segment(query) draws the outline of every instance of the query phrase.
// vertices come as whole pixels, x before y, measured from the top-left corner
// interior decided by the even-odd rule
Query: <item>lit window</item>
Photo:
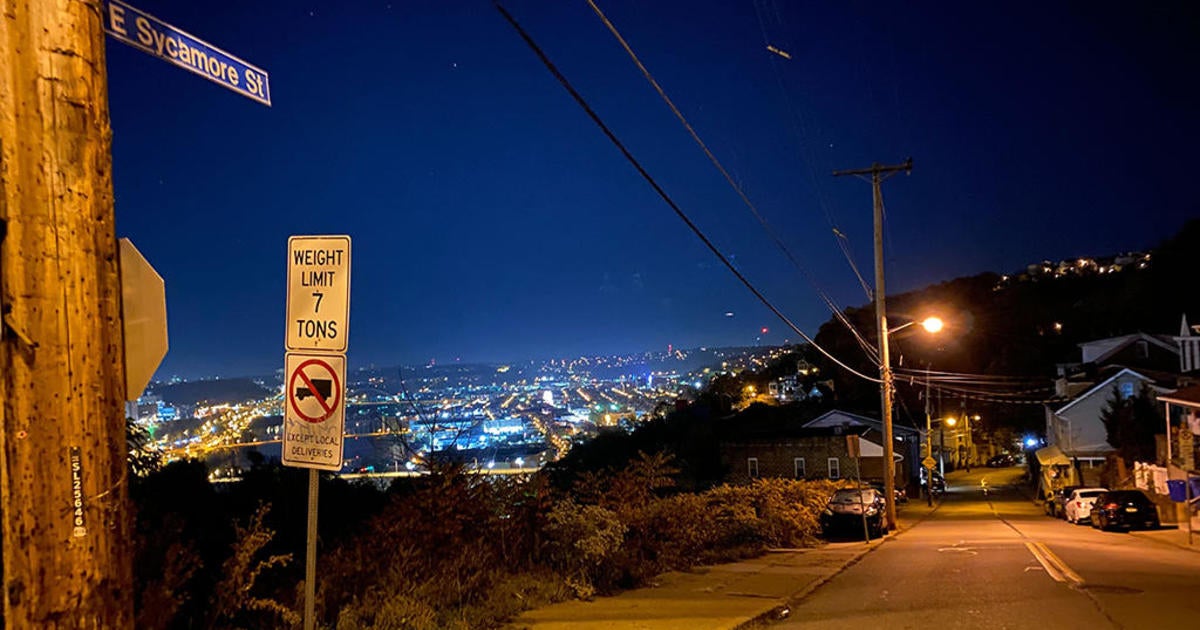
[[[1132,398],[1134,395],[1134,383],[1130,381],[1120,383],[1120,394],[1122,398]]]
[[[828,458],[828,471],[829,469],[828,477],[831,479],[840,479],[840,462],[838,458],[832,458]]]
[[[751,457],[747,459],[748,465],[748,474],[750,478],[758,478],[759,474],[758,459],[754,457]]]
[[[805,458],[799,457],[794,459],[794,475],[796,479],[803,479],[806,477]]]

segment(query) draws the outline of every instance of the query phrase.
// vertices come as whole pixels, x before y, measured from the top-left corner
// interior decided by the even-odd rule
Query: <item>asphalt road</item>
[[[950,481],[951,486],[941,506],[926,519],[882,545],[796,605],[788,617],[771,628],[1034,628],[1041,630],[1064,628],[1200,628],[1200,554],[1125,533],[1101,532],[1085,525],[1074,525],[1045,516],[1038,507],[1009,485],[1020,475],[1020,469],[979,469]],[[979,483],[986,479],[990,490],[985,496]]]

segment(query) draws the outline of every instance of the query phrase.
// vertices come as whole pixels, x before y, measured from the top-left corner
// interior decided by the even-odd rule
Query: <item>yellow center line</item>
[[[1042,542],[1026,542],[1025,545],[1052,578],[1059,582],[1070,581],[1076,585],[1081,585],[1085,582],[1082,577],[1071,568]]]

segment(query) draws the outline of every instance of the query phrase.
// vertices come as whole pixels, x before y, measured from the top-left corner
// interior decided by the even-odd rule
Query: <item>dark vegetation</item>
[[[572,597],[590,597],[640,585],[660,572],[755,555],[769,547],[802,546],[816,541],[819,513],[836,483],[824,481],[763,480],[747,487],[718,486],[703,492],[684,492],[674,483],[678,470],[668,454],[640,454],[620,468],[581,474],[567,490],[553,488],[544,474],[522,479],[468,474],[456,466],[436,467],[426,476],[399,479],[385,490],[330,478],[321,480],[320,551],[317,592],[319,626],[335,628],[492,628],[531,606]],[[132,492],[137,512],[138,628],[296,627],[302,609],[306,471],[259,464],[239,483],[213,487],[201,462],[174,462],[136,481]]]

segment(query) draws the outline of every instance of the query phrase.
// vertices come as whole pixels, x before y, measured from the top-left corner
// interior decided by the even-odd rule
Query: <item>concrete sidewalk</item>
[[[591,601],[568,601],[528,611],[506,626],[511,629],[552,630],[589,630],[605,628],[660,630],[733,629],[774,617],[895,536],[916,525],[936,509],[914,499],[901,507],[898,530],[871,542],[839,542],[808,549],[789,549],[773,550],[758,558],[660,575],[650,586]]]
[[[1156,530],[1135,530],[1130,532],[1131,534],[1161,543],[1175,546],[1187,550],[1200,553],[1200,516],[1192,516],[1192,529],[1191,542],[1189,546],[1189,535],[1187,522],[1172,524]]]

